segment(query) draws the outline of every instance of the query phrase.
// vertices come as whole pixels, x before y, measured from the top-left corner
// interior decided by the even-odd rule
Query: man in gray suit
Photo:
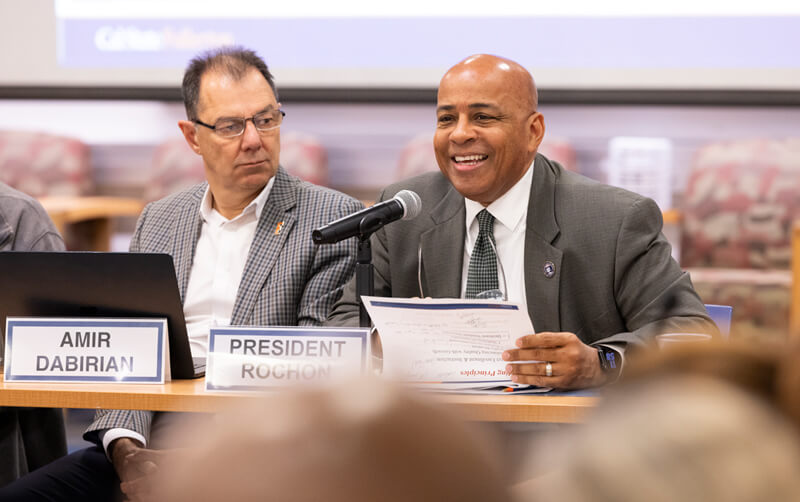
[[[313,326],[322,324],[354,270],[356,248],[352,239],[332,246],[315,246],[310,238],[313,229],[364,208],[361,203],[333,190],[309,184],[287,174],[279,164],[279,130],[284,114],[280,108],[274,83],[265,63],[254,52],[239,48],[223,48],[194,59],[185,72],[182,89],[188,118],[178,124],[189,146],[203,158],[207,182],[148,205],[139,218],[130,251],[166,253],[173,255],[193,356],[206,356],[209,327],[220,325],[248,325]],[[169,445],[171,426],[178,422],[175,414],[130,410],[100,410],[83,437],[102,446],[73,454],[36,479],[31,479],[15,493],[51,493],[54,500],[85,500],[108,499],[117,485],[132,500],[149,490],[149,474],[157,469],[163,454],[157,450]],[[112,460],[114,470],[110,469],[105,454]],[[58,484],[48,482],[44,477],[60,480]]]
[[[66,454],[67,449],[62,409],[0,407],[0,459],[0,487]],[[42,206],[35,199],[0,182],[0,251],[64,251],[64,242]],[[3,356],[3,340],[0,338],[0,360]]]
[[[655,334],[668,331],[716,331],[690,281],[670,256],[670,246],[661,232],[662,216],[654,201],[626,191],[597,183],[566,170],[536,152],[545,132],[544,118],[537,110],[537,92],[531,75],[515,62],[494,56],[476,55],[461,62],[449,70],[440,82],[434,147],[441,172],[425,174],[387,187],[380,199],[392,198],[402,188],[417,192],[422,200],[422,213],[414,219],[394,222],[372,235],[376,295],[400,297],[480,297],[481,272],[473,263],[481,260],[502,272],[494,279],[511,300],[526,307],[536,333],[521,338],[502,355],[506,361],[541,361],[507,365],[513,382],[558,388],[582,388],[600,385],[617,376],[626,350],[651,343]],[[352,281],[327,321],[334,325],[355,324],[358,318],[358,305]],[[481,239],[489,245],[479,250]]]

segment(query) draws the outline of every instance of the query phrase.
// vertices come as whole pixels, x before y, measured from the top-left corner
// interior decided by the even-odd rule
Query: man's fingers
[[[127,496],[132,499],[140,497],[149,493],[152,480],[146,477],[140,477],[134,480],[122,482],[120,486],[121,491]]]
[[[502,357],[504,361],[555,361],[557,357],[557,351],[552,349],[510,349],[503,352]]]
[[[517,374],[511,376],[511,381],[518,384],[527,385],[531,385],[541,387],[555,387],[554,383],[553,383],[555,379],[553,377],[549,377],[537,375],[515,375]]]
[[[516,364],[510,364],[506,366],[506,371],[513,375],[532,376],[547,376],[547,362],[542,362],[540,363]],[[558,365],[551,363],[551,377],[557,375],[558,375]]]
[[[123,461],[122,472],[120,476],[124,481],[138,480],[142,477],[155,473],[158,469],[158,465],[168,453],[167,451],[160,451],[144,448],[140,448],[133,452],[126,455]]]
[[[513,364],[506,365],[506,370],[510,375],[513,382],[517,383],[558,388],[576,388],[589,387],[602,383],[604,376],[599,366],[596,349],[585,344],[573,333],[559,332],[561,333],[544,332],[523,336],[516,340],[517,348],[505,350],[502,354],[502,360]],[[548,362],[551,372],[547,372]]]
[[[575,336],[574,334],[565,332],[543,332],[530,335],[526,335],[521,337],[516,340],[516,346],[520,348],[529,349],[552,348],[558,348],[563,346],[570,342]]]
[[[512,375],[511,380],[515,383],[526,385],[531,385],[541,387],[546,387],[557,388],[561,387],[561,378],[559,377],[534,376],[524,375]]]
[[[137,463],[137,469],[143,474],[147,475],[155,473],[159,469],[156,463],[149,460]]]

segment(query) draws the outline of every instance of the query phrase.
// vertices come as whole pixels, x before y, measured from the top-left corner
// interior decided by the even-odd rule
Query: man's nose
[[[242,134],[242,143],[241,148],[246,150],[249,149],[256,149],[261,147],[261,137],[252,120],[253,119],[247,119],[244,126],[245,128]]]
[[[475,131],[473,125],[465,118],[459,118],[450,134],[450,140],[455,143],[463,143],[475,138]]]

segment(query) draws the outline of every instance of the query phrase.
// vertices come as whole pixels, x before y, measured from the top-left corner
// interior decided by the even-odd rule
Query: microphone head
[[[422,205],[420,197],[415,192],[405,189],[398,192],[393,198],[400,202],[404,209],[404,214],[402,219],[412,219],[419,215],[421,211]]]

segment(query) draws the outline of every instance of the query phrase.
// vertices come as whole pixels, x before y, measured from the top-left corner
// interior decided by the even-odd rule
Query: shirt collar
[[[214,209],[212,208],[210,187],[207,186],[200,204],[200,214],[203,221],[207,223],[216,222],[221,224],[230,221],[236,221],[253,210],[255,213],[255,219],[258,221],[268,198],[276,176],[273,176],[254,200],[249,203],[238,216],[230,220],[227,219]]]
[[[476,216],[481,210],[486,209],[494,216],[496,220],[511,231],[514,231],[527,214],[531,188],[534,167],[532,163],[521,179],[504,194],[499,198],[486,207],[478,202],[465,198],[467,228],[469,229]]]

